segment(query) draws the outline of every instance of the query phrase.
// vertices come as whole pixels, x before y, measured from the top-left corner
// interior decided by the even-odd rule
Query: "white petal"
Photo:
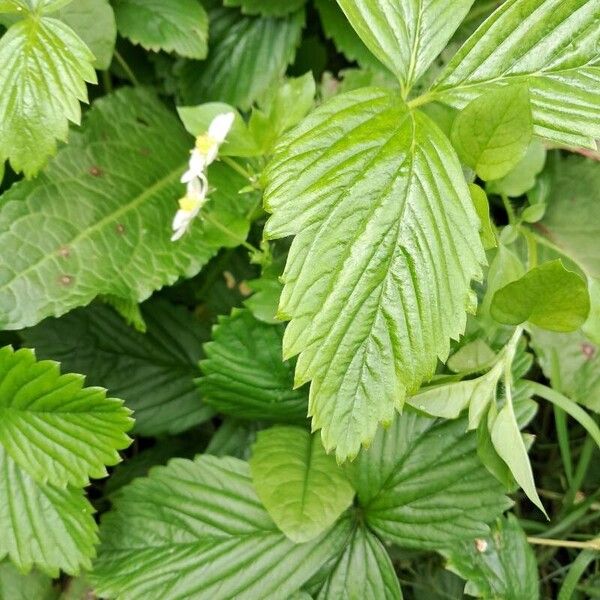
[[[194,149],[191,154],[189,165],[189,170],[194,173],[194,176],[200,176],[203,172],[206,165],[206,158],[198,149]]]
[[[190,212],[179,209],[176,213],[172,223],[172,229],[177,230],[183,227],[186,228],[189,224],[195,215]]]
[[[187,182],[187,196],[201,202],[205,198],[207,190],[207,186],[205,183],[205,178],[194,177]]]
[[[230,112],[223,114],[217,115],[212,121],[209,127],[208,135],[222,144],[229,132],[233,124],[235,117],[235,113]]]
[[[192,180],[196,178],[195,174],[193,173],[191,169],[190,169],[184,173],[180,179],[181,183],[188,183],[192,181]]]
[[[172,242],[179,240],[184,234],[187,230],[187,226],[178,229],[170,238]]]

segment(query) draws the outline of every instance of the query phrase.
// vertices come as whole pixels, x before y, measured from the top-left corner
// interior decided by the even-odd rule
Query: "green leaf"
[[[449,419],[457,418],[464,409],[469,408],[469,430],[477,427],[487,407],[495,398],[496,388],[502,372],[503,363],[499,361],[488,373],[477,378],[469,380],[425,387],[409,399],[408,403],[415,408],[431,416]]]
[[[190,62],[184,68],[182,74],[183,97],[187,104],[210,101],[222,101],[247,111],[255,101],[262,98],[267,91],[278,82],[294,59],[304,24],[304,11],[300,10],[284,18],[262,17],[245,17],[240,15],[239,11],[220,7],[210,12],[211,32],[211,45],[208,60],[202,63]]]
[[[500,179],[488,182],[486,186],[488,193],[516,197],[523,195],[532,189],[536,183],[536,178],[544,168],[547,152],[542,142],[538,139],[534,138],[526,151],[525,155],[509,173]]]
[[[0,491],[3,501],[0,505],[0,560],[7,556],[22,571],[28,571],[34,566],[54,578],[58,577],[59,569],[74,576],[82,569],[89,569],[97,540],[97,526],[93,517],[94,509],[85,498],[82,490],[71,488],[60,489],[53,486],[38,483],[11,458],[0,444]]]
[[[58,590],[53,587],[52,579],[38,571],[34,571],[26,575],[21,573],[9,561],[4,561],[0,566],[0,598],[8,600],[56,600],[58,596]]]
[[[326,450],[336,447],[338,461],[353,457],[372,439],[380,422],[390,422],[408,393],[414,393],[425,379],[432,377],[438,358],[445,360],[449,351],[449,339],[465,331],[466,309],[472,309],[474,302],[470,281],[480,277],[484,256],[478,230],[479,225],[458,160],[446,138],[424,114],[410,112],[395,94],[382,89],[368,88],[337,96],[316,110],[283,140],[267,170],[266,209],[273,213],[265,228],[270,239],[295,235],[283,277],[285,285],[280,304],[280,317],[290,319],[284,339],[284,357],[300,354],[295,381],[298,386],[312,379],[309,413],[313,418],[313,430],[321,429]]]
[[[357,525],[343,553],[339,557],[323,585],[315,596],[316,600],[337,600],[341,598],[369,600],[402,600],[402,594],[394,567],[386,550],[377,537],[363,525]]]
[[[86,373],[88,384],[106,387],[112,395],[123,399],[128,407],[134,410],[136,433],[146,436],[178,433],[208,420],[214,412],[202,402],[194,381],[199,374],[197,363],[201,356],[201,344],[209,338],[208,327],[202,326],[184,307],[176,307],[164,301],[153,300],[143,305],[142,311],[148,330],[144,335],[132,329],[110,308],[99,304],[72,312],[58,320],[49,319],[22,334],[26,344],[35,348],[39,357],[59,360],[67,371]]]
[[[13,169],[30,177],[38,172],[56,151],[56,140],[66,141],[68,134],[68,121],[79,124],[81,116],[80,101],[87,101],[86,82],[96,83],[96,76],[92,64],[94,56],[72,29],[57,19],[40,16],[30,16],[13,24],[0,39],[0,87],[3,91],[0,100],[0,163],[8,159]]]
[[[472,372],[484,369],[494,362],[496,354],[482,338],[477,339],[462,346],[449,358],[446,364],[448,368],[456,373],[465,372]]]
[[[254,488],[267,511],[279,528],[288,538],[297,543],[310,541],[327,530],[350,505],[354,496],[354,491],[341,468],[337,465],[334,457],[326,454],[318,436],[298,427],[278,426],[258,432],[257,440],[253,446],[250,467]]]
[[[89,483],[89,477],[100,478],[107,475],[105,465],[114,465],[121,460],[117,451],[126,448],[132,442],[125,433],[134,423],[129,417],[130,411],[123,407],[121,400],[105,397],[105,391],[100,388],[83,388],[84,376],[71,374],[60,375],[58,363],[50,361],[37,362],[31,350],[23,349],[16,352],[5,346],[0,353],[0,443],[15,462],[39,482],[62,486],[69,484],[83,486]]]
[[[279,17],[285,16],[301,8],[305,5],[307,0],[289,0],[285,3],[280,0],[224,0],[224,5],[230,7],[240,7],[243,14],[254,15],[272,16]]]
[[[497,247],[497,240],[494,225],[491,219],[488,199],[484,190],[478,185],[471,183],[469,189],[473,203],[481,224],[481,235],[485,250]]]
[[[568,334],[562,333],[555,333],[532,327],[530,331],[532,347],[535,351],[540,365],[545,375],[552,382],[552,387],[577,402],[596,412],[600,413],[600,351],[597,345],[579,331]]]
[[[499,518],[492,528],[491,535],[473,542],[465,542],[442,552],[447,560],[447,568],[468,581],[465,590],[468,595],[491,600],[499,598],[506,600],[538,600],[540,596],[536,558],[517,519],[510,514],[505,518]]]
[[[148,478],[136,480],[118,495],[113,512],[106,514],[101,526],[102,542],[91,578],[98,594],[110,598],[125,597],[129,599],[160,600],[167,598],[255,599],[277,597],[286,598],[299,589],[323,564],[342,550],[349,533],[349,523],[342,521],[332,529],[309,543],[295,545],[280,532],[260,503],[252,487],[247,463],[236,459],[199,456],[194,461],[175,459],[166,466],[153,469]]]
[[[79,0],[71,2],[54,15],[66,23],[85,43],[95,56],[94,67],[100,70],[107,70],[111,64],[117,33],[117,28],[113,9],[107,0]]]
[[[525,154],[533,135],[533,126],[528,86],[524,83],[492,90],[479,96],[469,103],[455,118],[452,129],[452,141],[462,162],[475,170],[478,176],[484,180],[499,179],[511,171]]]
[[[258,320],[271,324],[277,324],[281,323],[276,318],[277,309],[282,290],[282,286],[278,279],[263,278],[252,280],[247,282],[248,286],[254,293],[248,299],[244,300],[244,304]]]
[[[371,70],[380,71],[384,70],[382,64],[376,59],[351,26],[339,6],[336,0],[315,0],[315,6],[318,11],[325,36],[332,40],[337,50],[341,53],[350,61],[356,61],[362,67]]]
[[[166,3],[162,0],[115,0],[113,4],[119,33],[130,40],[135,44],[139,44],[147,50],[174,52],[182,56],[198,59],[206,58],[208,51],[208,16],[198,0],[170,0]]]
[[[590,309],[590,300],[586,281],[577,274],[566,269],[560,260],[554,260],[528,271],[524,276],[500,289],[494,295],[491,307],[492,317],[503,324],[517,325],[526,321],[550,331],[568,332],[578,329],[587,319]]]
[[[215,189],[205,210],[212,222],[198,218],[183,239],[175,244],[170,241],[170,224],[177,207],[176,201],[185,191],[179,180],[186,168],[193,140],[185,132],[177,120],[154,96],[143,90],[124,89],[97,102],[87,116],[83,134],[68,147],[64,148],[43,174],[34,181],[15,184],[0,200],[0,245],[4,250],[0,258],[0,328],[17,329],[35,324],[47,316],[59,316],[78,306],[85,305],[102,293],[139,301],[145,300],[155,289],[174,282],[181,276],[192,277],[223,246],[236,246],[245,239],[249,227],[245,215],[255,200],[254,194],[238,195],[248,181],[221,163],[212,165],[208,178]]]
[[[213,102],[194,106],[179,106],[177,111],[187,131],[195,137],[207,132],[212,121],[218,115],[232,112],[235,116],[231,129],[225,141],[219,148],[219,156],[235,156],[242,157],[258,155],[260,152],[246,124],[236,109],[224,103]]]
[[[417,415],[414,411],[406,409],[387,430],[378,432],[372,447],[362,452],[349,469],[367,525],[377,536],[406,548],[425,549],[440,549],[461,540],[468,540],[489,534],[488,523],[501,514],[510,504],[500,485],[482,465],[475,450],[476,437],[474,432],[466,433],[466,420],[441,421]]]
[[[206,357],[200,364],[204,377],[197,381],[205,402],[220,412],[242,419],[282,422],[305,422],[307,410],[306,392],[302,390],[293,390],[293,366],[288,362],[281,362],[281,343],[283,328],[258,321],[248,310],[233,310],[231,317],[220,317],[218,325],[213,329],[213,341],[203,346]]]
[[[430,0],[426,2],[419,0],[338,0],[339,4],[359,36],[375,56],[399,78],[405,97],[414,83],[426,70],[446,45],[470,9],[474,0],[454,0],[451,4],[445,0]]]
[[[511,83],[527,83],[530,90],[535,134],[562,144],[595,148],[595,139],[600,137],[600,68],[598,58],[600,4],[589,0],[507,0],[482,25],[455,55],[427,98],[439,100],[461,108],[480,95]]]

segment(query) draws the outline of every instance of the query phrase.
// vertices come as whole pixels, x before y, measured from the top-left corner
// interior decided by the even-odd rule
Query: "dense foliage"
[[[600,598],[600,165],[600,0],[0,0],[0,600],[140,599],[427,600],[470,597],[513,600]]]

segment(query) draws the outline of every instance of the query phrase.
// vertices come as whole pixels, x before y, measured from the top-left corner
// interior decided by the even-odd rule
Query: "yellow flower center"
[[[197,150],[203,154],[203,155],[207,155],[214,147],[218,145],[218,141],[213,138],[207,134],[197,136],[195,145]]]
[[[186,212],[191,212],[197,208],[199,201],[191,196],[185,196],[179,200],[179,205],[180,209]]]

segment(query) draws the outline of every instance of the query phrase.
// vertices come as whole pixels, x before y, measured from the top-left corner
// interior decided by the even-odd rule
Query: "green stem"
[[[121,66],[131,81],[137,88],[140,84],[132,70],[124,59],[119,52],[115,50],[114,56],[117,61]]]
[[[592,417],[577,404],[565,396],[549,387],[539,383],[529,381],[528,383],[533,393],[547,400],[560,408],[570,415],[584,427],[600,448],[600,429]]]
[[[516,217],[515,212],[509,199],[505,194],[502,194],[501,197],[503,204],[509,220],[509,225],[514,225],[516,221]]]
[[[227,156],[219,156],[220,160],[229,166],[242,176],[249,180],[249,181],[253,186],[255,185],[254,176],[248,170],[241,166],[238,162]]]
[[[570,600],[572,597],[578,583],[583,574],[591,562],[597,558],[597,553],[589,549],[584,549],[577,557],[571,565],[568,573],[564,580],[558,596],[558,600]]]
[[[569,489],[565,495],[564,504],[564,510],[568,510],[572,506],[584,480],[596,448],[596,445],[594,439],[588,435],[585,440],[580,455]]]
[[[600,539],[597,539],[586,541],[564,540],[535,537],[526,537],[529,543],[533,544],[556,547],[586,549],[600,551]]]
[[[431,92],[427,92],[411,100],[407,104],[407,106],[412,109],[413,109],[431,102],[435,99],[435,95]]]
[[[102,70],[102,79],[105,93],[111,93],[113,89],[111,77],[110,73],[108,70],[104,70],[103,72]]]
[[[243,246],[253,253],[259,253],[259,250],[250,244],[245,240],[241,240],[238,236],[224,225],[215,219],[207,212],[204,216],[205,220],[213,225],[239,244]]]

